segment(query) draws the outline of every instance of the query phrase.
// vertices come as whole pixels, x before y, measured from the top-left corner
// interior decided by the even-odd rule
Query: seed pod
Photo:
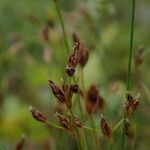
[[[51,87],[53,94],[57,99],[63,103],[65,102],[65,95],[63,91],[62,92],[61,88],[56,85],[53,81],[49,79],[49,86]]]
[[[70,86],[65,83],[62,84],[62,89],[65,95],[65,103],[69,109],[72,107],[71,98],[72,100],[73,93]]]
[[[59,122],[61,125],[63,127],[68,130],[72,130],[72,127],[70,119],[68,119],[61,115],[57,112],[56,111],[56,115],[58,118]]]
[[[29,106],[29,110],[31,111],[33,118],[37,121],[44,123],[47,121],[47,117],[43,114],[37,110],[35,109],[31,106]]]
[[[132,116],[135,110],[139,104],[139,100],[140,94],[139,94],[135,97],[133,98],[128,92],[127,96],[127,100],[125,102],[123,108],[124,106],[124,110],[126,114],[128,119],[130,119]]]
[[[102,132],[109,140],[110,144],[112,142],[113,134],[113,129],[111,127],[106,121],[103,116],[104,115],[101,115],[101,119],[100,124]]]
[[[72,84],[70,87],[71,91],[74,93],[78,93],[79,89],[79,86],[76,84]]]
[[[87,48],[85,47],[83,43],[81,43],[81,42],[77,35],[75,34],[77,33],[73,33],[72,36],[73,42],[76,43],[80,43],[79,50],[80,50],[79,59],[79,63],[82,69],[86,64],[87,62],[89,57],[89,53]]]
[[[75,43],[74,48],[73,46],[73,51],[70,53],[67,66],[66,70],[66,74],[67,73],[69,77],[73,76],[74,72],[75,72],[75,68],[79,62],[79,53],[80,55],[79,50],[79,43]]]
[[[99,92],[96,85],[94,84],[92,84],[89,88],[86,93],[86,109],[88,114],[91,115],[94,111],[96,108],[98,101],[99,96]]]
[[[125,134],[129,139],[133,139],[134,138],[134,134],[132,130],[131,131],[130,123],[128,119],[125,119]]]

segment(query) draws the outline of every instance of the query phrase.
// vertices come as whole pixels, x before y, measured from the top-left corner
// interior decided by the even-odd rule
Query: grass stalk
[[[57,11],[61,25],[63,33],[64,41],[64,42],[66,49],[68,55],[69,53],[69,45],[68,45],[66,33],[63,20],[60,10],[58,2],[58,0],[54,0],[55,2]]]
[[[95,146],[96,150],[100,150],[100,147],[97,133],[96,133],[94,121],[92,116],[90,116],[90,119],[93,131],[93,135],[95,140]]]
[[[131,7],[132,11],[131,18],[131,22],[130,37],[130,43],[129,54],[128,61],[129,59],[128,64],[128,68],[127,83],[127,91],[129,91],[130,93],[131,87],[131,83],[132,69],[132,64],[133,50],[134,35],[134,29],[135,15],[135,6],[136,0],[132,0],[132,9]],[[125,118],[124,116],[123,127],[122,142],[122,146],[121,146],[122,148],[120,149],[124,150],[125,136],[124,126],[125,122]]]
[[[78,103],[79,109],[81,117],[83,123],[85,123],[85,121],[82,108],[81,101],[79,97],[78,96],[78,101],[77,99]],[[89,149],[87,148],[88,140],[86,134],[86,129],[84,127],[83,129],[85,142],[85,149]]]
[[[83,150],[85,149],[84,146],[83,147],[80,139],[80,136],[75,122],[74,120],[74,116],[72,110],[71,109],[69,110],[72,118],[72,123],[75,130],[74,129],[75,133],[74,133],[76,137],[77,146],[78,144],[78,149]]]

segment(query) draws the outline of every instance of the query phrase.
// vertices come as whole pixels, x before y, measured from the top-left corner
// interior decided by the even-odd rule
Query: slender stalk
[[[96,150],[100,150],[100,147],[97,133],[96,133],[94,121],[92,116],[90,116],[90,119],[93,130],[93,134],[95,141],[95,146]]]
[[[132,0],[132,11],[131,22],[130,37],[130,45],[129,54],[128,69],[127,84],[127,91],[130,91],[131,89],[131,76],[132,62],[133,48],[133,44],[134,40],[133,42],[134,38],[134,29],[135,15],[135,4],[136,0]]]
[[[78,101],[77,99],[78,103],[79,109],[81,117],[83,123],[85,123],[83,112],[80,98],[79,97],[78,95]],[[87,144],[88,142],[86,134],[86,129],[83,128],[84,135],[85,143],[85,149],[87,149]]]
[[[132,67],[133,48],[134,36],[134,29],[135,15],[135,6],[136,0],[132,0],[132,9],[131,22],[130,37],[130,45],[129,54],[128,69],[127,84],[127,91],[129,91],[130,93],[131,87],[131,77],[132,71],[131,73]],[[122,142],[122,150],[124,150],[125,136],[124,126],[125,122],[125,118],[124,116],[123,127]]]
[[[45,123],[49,125],[52,127],[59,129],[64,130],[64,128],[58,125],[52,123],[48,121]]]
[[[72,123],[75,130],[76,139],[78,147],[80,150],[85,149],[83,148],[82,147],[82,143],[81,145],[80,137],[76,124],[74,120],[74,116],[72,110],[70,108],[70,112],[72,119]]]
[[[123,123],[124,119],[123,117],[114,127],[113,129],[114,131]]]
[[[68,55],[69,53],[69,46],[68,45],[66,33],[63,20],[60,10],[58,3],[58,0],[54,0],[56,4],[56,7],[57,11],[60,21],[63,33],[64,38],[64,42],[66,49]]]

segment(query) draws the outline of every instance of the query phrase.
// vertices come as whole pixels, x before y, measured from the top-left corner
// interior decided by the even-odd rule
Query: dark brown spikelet
[[[65,103],[69,109],[72,107],[71,98],[72,100],[73,93],[70,86],[65,83],[62,84],[62,89],[65,95]]]
[[[101,119],[100,124],[102,132],[109,140],[110,144],[112,141],[113,133],[113,129],[111,127],[106,121],[103,116],[104,115],[101,115]]]
[[[138,107],[139,103],[140,94],[139,94],[135,97],[134,98],[131,94],[127,93],[127,99],[124,104],[124,110],[126,114],[128,119],[130,119],[132,116],[137,107]]]
[[[78,93],[79,92],[79,88],[78,84],[72,84],[70,87],[71,91],[74,93]]]
[[[61,101],[63,104],[65,101],[65,94],[64,93],[59,86],[56,85],[53,81],[49,79],[49,86],[51,87],[53,95],[57,98],[57,100]]]
[[[57,117],[59,121],[59,123],[62,124],[60,125],[66,129],[71,131],[72,129],[71,120],[61,115],[60,115],[57,111],[55,115],[57,116]]]
[[[66,73],[67,73],[69,77],[73,76],[73,75],[75,71],[75,67],[78,65],[79,61],[79,54],[80,54],[79,50],[79,46],[80,44],[79,43],[75,43],[72,51],[69,56],[67,67],[66,69]]]
[[[24,145],[25,141],[25,136],[22,136],[21,138],[15,146],[15,150],[23,150]]]
[[[144,49],[141,45],[137,50],[135,54],[134,60],[135,66],[136,67],[138,67],[142,62],[142,56]]]
[[[85,47],[83,43],[82,44],[76,33],[73,33],[72,36],[73,42],[76,43],[80,43],[79,48],[80,52],[79,59],[79,63],[82,69],[86,64],[87,62],[89,57],[89,53],[87,48]]]
[[[130,123],[128,119],[125,119],[125,134],[128,138],[132,140],[134,138],[134,134],[130,126]]]
[[[92,84],[88,89],[86,93],[86,109],[88,114],[91,115],[94,111],[95,110],[98,103],[99,93],[99,92],[96,85],[94,84]]]
[[[44,123],[47,121],[47,117],[43,114],[37,110],[35,109],[31,106],[29,106],[29,110],[31,111],[33,118],[37,121]]]

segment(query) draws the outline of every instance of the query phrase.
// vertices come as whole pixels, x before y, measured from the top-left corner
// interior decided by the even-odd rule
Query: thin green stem
[[[131,76],[132,62],[133,49],[134,35],[134,29],[135,15],[135,4],[136,0],[132,0],[132,11],[131,22],[130,37],[130,45],[129,54],[128,69],[127,84],[127,91],[130,91],[131,89]]]
[[[59,129],[64,130],[64,128],[58,125],[52,123],[48,121],[46,123],[52,127]]]
[[[57,11],[60,21],[63,33],[65,46],[66,48],[67,54],[69,54],[69,46],[68,45],[66,33],[63,20],[60,10],[58,3],[58,1],[56,0],[54,0],[56,4],[56,7]]]
[[[72,119],[72,123],[75,130],[73,131],[75,131],[76,139],[78,147],[80,150],[85,149],[83,148],[82,147],[82,143],[81,145],[80,137],[76,124],[74,120],[74,116],[72,110],[70,108],[70,112]]]
[[[78,101],[77,99],[78,103],[79,109],[81,117],[83,123],[85,123],[83,112],[80,98],[78,95]],[[87,144],[88,142],[86,134],[86,130],[83,128],[84,135],[85,143],[85,149],[87,149]]]
[[[125,122],[125,116],[124,118],[122,128],[122,140],[121,149],[124,150],[125,137],[125,128],[124,130]]]
[[[95,146],[96,150],[100,150],[100,146],[97,133],[96,133],[94,121],[92,116],[90,116],[90,119],[93,130],[93,134],[95,141]]]
[[[123,117],[114,127],[113,129],[114,131],[123,123],[124,119]]]
[[[132,64],[133,50],[134,35],[134,30],[135,16],[135,6],[136,0],[132,0],[132,9],[131,22],[130,37],[130,45],[129,54],[128,69],[127,84],[127,91],[129,91],[130,93],[131,87],[131,77],[132,71],[131,73],[132,68]],[[124,116],[123,127],[122,142],[122,150],[124,150],[125,136],[124,126],[125,122],[125,118]]]

